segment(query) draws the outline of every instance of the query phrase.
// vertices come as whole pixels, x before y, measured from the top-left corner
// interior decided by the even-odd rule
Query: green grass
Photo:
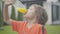
[[[4,30],[0,30],[0,34],[19,34],[17,32],[13,31],[12,30],[11,26],[6,26],[5,25]]]
[[[49,34],[60,34],[60,25],[47,25],[45,26],[47,30],[47,32]],[[11,26],[5,26],[4,30],[0,30],[0,34],[19,34],[17,32],[13,31],[12,30]]]
[[[50,34],[60,34],[60,25],[46,25],[47,33]]]

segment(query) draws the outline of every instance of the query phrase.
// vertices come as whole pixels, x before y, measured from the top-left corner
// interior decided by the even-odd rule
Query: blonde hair
[[[40,24],[45,24],[47,22],[48,18],[47,12],[45,10],[42,6],[35,4],[30,5],[33,6],[34,6],[36,10],[35,12],[37,16],[37,19]]]

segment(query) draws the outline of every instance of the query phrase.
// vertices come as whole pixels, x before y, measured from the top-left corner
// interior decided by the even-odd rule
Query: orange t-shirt
[[[30,28],[28,30],[27,23],[26,22],[20,21],[12,21],[12,25],[13,31],[17,31],[18,33],[19,34],[42,34],[42,25],[41,25],[37,23]],[[47,34],[45,27],[44,29],[44,34]]]

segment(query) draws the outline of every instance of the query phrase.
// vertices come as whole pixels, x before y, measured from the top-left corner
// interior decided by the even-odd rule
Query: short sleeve
[[[17,31],[18,33],[19,28],[22,27],[23,23],[23,21],[12,21],[12,27],[13,31]]]
[[[43,27],[39,28],[39,34],[43,34],[43,32],[42,28]],[[45,27],[44,30],[44,34],[47,34],[47,31]]]

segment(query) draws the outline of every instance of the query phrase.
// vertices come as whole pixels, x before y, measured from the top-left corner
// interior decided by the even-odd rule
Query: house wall
[[[45,8],[48,15],[48,20],[46,24],[52,24],[52,1],[53,3],[59,1],[57,0],[46,0],[48,1],[43,3],[43,7]]]
[[[51,7],[51,3],[48,3],[44,2],[43,6],[45,9],[48,15],[48,19],[47,24],[52,24],[52,13],[51,9],[52,11]]]

